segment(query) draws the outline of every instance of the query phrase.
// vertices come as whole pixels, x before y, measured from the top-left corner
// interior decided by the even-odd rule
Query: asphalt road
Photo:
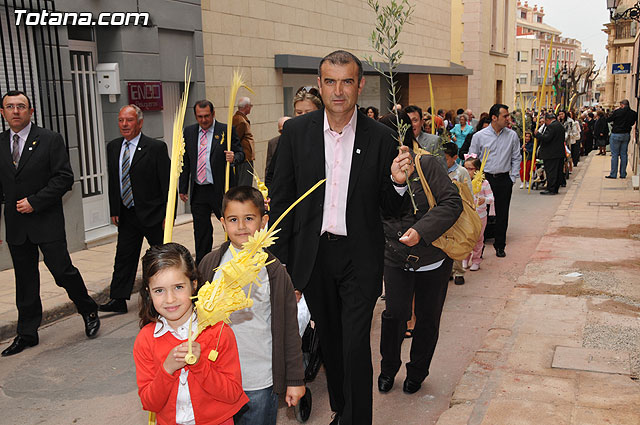
[[[130,312],[126,315],[102,316],[102,327],[98,338],[90,341],[84,336],[82,319],[77,314],[41,328],[39,345],[15,356],[0,359],[0,424],[120,424],[146,424],[147,417],[138,399],[132,351],[133,343],[138,330],[137,319],[137,297],[129,303]],[[519,277],[562,197],[542,197],[536,191],[528,195],[516,185],[512,200],[506,259],[496,258],[492,246],[488,244],[480,271],[466,273],[467,283],[463,286],[450,285],[442,320],[440,338],[429,376],[417,394],[405,395],[401,389],[405,371],[401,369],[389,394],[374,393],[374,423],[378,425],[403,424],[434,424],[439,416],[448,406],[453,390],[498,312],[503,308],[507,296]],[[309,386],[313,393],[314,406],[308,425],[327,424],[331,419],[323,370]],[[384,301],[380,300],[376,308],[372,330],[375,379],[379,370],[379,355],[380,315],[384,308]],[[278,424],[296,424],[292,409],[280,407]],[[407,360],[410,340],[405,341],[403,358]],[[11,341],[2,341],[0,350],[5,348]]]

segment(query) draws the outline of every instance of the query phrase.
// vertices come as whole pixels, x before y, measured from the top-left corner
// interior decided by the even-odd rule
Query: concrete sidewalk
[[[603,179],[609,170],[610,156],[597,156],[593,153],[574,170],[560,207],[546,229],[540,229],[545,234],[505,305],[457,386],[451,400],[451,407],[440,416],[437,425],[458,425],[462,424],[505,425],[523,424],[584,425],[595,424],[640,425],[640,274],[640,193],[632,189],[630,178],[614,180]],[[533,191],[530,196],[541,197]]]
[[[108,298],[116,247],[116,241],[79,251],[71,254],[73,264],[79,269],[91,296],[99,303],[105,302]],[[39,264],[41,280],[41,298],[43,306],[43,324],[49,323],[67,315],[76,313],[75,307],[68,297],[65,290],[56,285],[50,273],[42,261]],[[18,315],[15,303],[15,281],[13,268],[0,272],[0,341],[15,336]],[[174,227],[173,240],[185,246],[195,254],[192,224],[189,217],[181,216],[179,222],[185,223]],[[214,231],[214,246],[219,245],[224,239],[224,233],[221,225],[218,220],[213,217]],[[149,247],[145,240],[141,253],[142,256]],[[135,305],[129,302],[129,309],[137,309]],[[139,263],[138,279],[141,275],[141,266]],[[82,326],[80,320],[78,326]]]

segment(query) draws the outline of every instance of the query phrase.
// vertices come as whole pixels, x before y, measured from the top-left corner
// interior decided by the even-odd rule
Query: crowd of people
[[[417,105],[396,105],[385,115],[373,106],[358,108],[358,98],[365,84],[361,60],[347,51],[336,51],[323,58],[318,67],[318,87],[300,87],[293,100],[294,117],[278,120],[278,135],[269,141],[265,174],[269,199],[252,186],[255,149],[250,123],[251,99],[241,98],[232,125],[230,151],[221,142],[230,128],[215,119],[215,107],[209,100],[196,101],[193,110],[197,123],[185,128],[184,166],[177,189],[182,202],[190,202],[193,219],[195,258],[181,244],[161,244],[170,168],[166,144],[143,135],[143,113],[134,105],[123,106],[117,118],[121,136],[107,145],[110,211],[119,233],[109,302],[99,306],[88,295],[79,271],[72,265],[66,246],[61,199],[74,180],[61,136],[30,123],[33,109],[25,92],[11,91],[2,96],[2,114],[11,129],[0,135],[7,163],[0,175],[5,203],[7,238],[15,268],[19,319],[16,339],[1,355],[13,355],[38,343],[37,331],[42,315],[37,277],[37,248],[60,286],[65,288],[84,319],[87,337],[96,337],[101,322],[96,312],[126,313],[144,237],[151,246],[142,259],[143,270],[139,312],[141,329],[133,350],[142,407],[157,414],[158,423],[276,424],[278,394],[305,419],[311,406],[305,380],[298,310],[308,305],[325,367],[333,424],[372,424],[374,382],[370,338],[374,308],[384,289],[385,307],[381,319],[379,392],[390,392],[402,364],[401,344],[411,337],[411,350],[402,389],[407,395],[418,392],[427,376],[438,339],[440,321],[450,279],[463,286],[466,271],[479,271],[485,253],[485,240],[492,239],[496,257],[505,258],[512,187],[520,177],[522,190],[539,181],[544,168],[545,195],[556,194],[582,156],[597,148],[602,156],[611,145],[612,165],[608,178],[626,178],[626,149],[636,116],[625,99],[611,114],[588,107],[577,111],[510,111],[508,105],[496,104],[476,118],[470,109],[424,111]],[[251,297],[254,305],[232,314],[230,327],[221,322],[201,332],[191,346],[185,342],[199,323],[192,299],[204,282],[215,279],[224,265],[252,234],[277,220],[293,202],[321,179],[327,181],[297,206],[280,224],[280,233]],[[461,259],[454,259],[435,242],[464,215],[463,192],[469,189],[481,230]],[[229,239],[221,247],[213,248],[212,213],[220,220]],[[230,190],[224,189],[224,171],[228,163],[237,173]]]

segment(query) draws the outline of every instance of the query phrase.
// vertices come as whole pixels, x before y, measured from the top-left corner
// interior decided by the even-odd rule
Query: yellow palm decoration
[[[187,58],[185,62],[185,89],[182,96],[174,117],[173,128],[169,187],[168,198],[166,209],[163,243],[171,242],[175,215],[175,208],[178,180],[183,167],[183,157],[185,150],[184,143],[183,130],[184,118],[187,107],[187,102],[190,83],[191,73]]]
[[[472,187],[474,195],[480,192],[482,188],[482,184],[485,178],[483,170],[487,160],[489,150],[484,150],[483,157],[481,162],[481,166],[479,170],[477,170],[472,181]]]
[[[231,151],[231,145],[232,123],[234,111],[234,107],[238,90],[243,87],[253,94],[255,94],[252,89],[247,86],[244,81],[242,75],[238,70],[234,70],[229,97],[227,127],[227,135],[226,139],[227,143],[227,151]],[[230,167],[230,163],[226,161],[225,180],[225,192],[229,191]]]
[[[196,361],[195,357],[191,352],[192,342],[198,334],[209,326],[213,326],[221,321],[228,324],[230,313],[252,306],[251,293],[251,285],[246,295],[242,289],[248,285],[257,284],[258,274],[261,269],[267,265],[268,254],[263,249],[270,246],[278,239],[274,236],[278,231],[277,226],[284,217],[298,204],[327,180],[323,179],[314,185],[291,205],[278,219],[269,230],[263,229],[259,230],[243,244],[243,249],[239,251],[234,250],[231,244],[229,248],[232,254],[232,259],[218,268],[221,272],[218,278],[211,282],[207,282],[199,289],[195,305],[198,319],[198,328],[197,333],[192,333],[189,338],[189,351],[185,359],[188,364],[192,364]],[[217,357],[217,350],[213,350],[211,360],[214,361]],[[188,328],[191,329],[191,321]]]

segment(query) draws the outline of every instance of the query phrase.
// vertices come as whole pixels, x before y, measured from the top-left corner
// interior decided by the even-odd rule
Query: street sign
[[[128,82],[128,95],[130,104],[134,104],[144,111],[159,111],[163,109],[162,83],[158,81],[159,82]]]
[[[630,74],[631,72],[631,64],[629,63],[619,63],[617,64],[613,64],[612,69],[612,74],[616,75],[619,74]]]

